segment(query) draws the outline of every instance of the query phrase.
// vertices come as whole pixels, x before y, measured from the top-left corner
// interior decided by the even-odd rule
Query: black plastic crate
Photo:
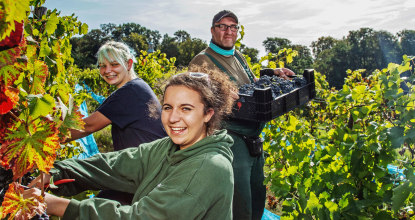
[[[308,69],[303,72],[303,77],[307,79],[307,85],[280,96],[273,100],[271,88],[261,89],[255,89],[252,96],[242,95],[238,95],[244,100],[243,102],[239,99],[233,108],[233,114],[231,118],[247,120],[251,121],[264,122],[264,123],[272,120],[302,105],[315,98],[316,94],[315,88],[314,69]],[[267,74],[266,71],[261,71],[261,77],[263,73]]]

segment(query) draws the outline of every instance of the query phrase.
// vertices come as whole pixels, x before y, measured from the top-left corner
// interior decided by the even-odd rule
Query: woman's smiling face
[[[161,119],[167,133],[174,143],[180,146],[181,150],[186,148],[201,140],[207,136],[205,123],[208,122],[214,113],[213,109],[209,110],[205,116],[204,111],[204,104],[201,102],[200,93],[185,86],[181,85],[179,86],[169,86],[165,92]]]
[[[111,59],[115,61],[109,62],[108,60],[104,59],[102,63],[99,64],[99,68],[101,76],[102,76],[107,83],[111,85],[115,85],[118,88],[122,87],[125,83],[131,80],[131,77],[125,67],[113,59]],[[126,63],[127,68],[131,68],[132,62],[132,60],[128,60]]]

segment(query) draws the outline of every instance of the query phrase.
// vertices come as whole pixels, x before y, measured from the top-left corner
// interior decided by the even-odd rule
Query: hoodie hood
[[[228,135],[226,129],[217,131],[213,134],[202,139],[186,149],[180,150],[179,146],[175,144],[170,140],[172,145],[169,151],[166,152],[167,159],[169,163],[174,164],[178,163],[185,159],[195,155],[201,154],[207,152],[212,152],[212,151],[220,153],[232,163],[233,158],[233,154],[230,148],[234,142],[230,135]]]

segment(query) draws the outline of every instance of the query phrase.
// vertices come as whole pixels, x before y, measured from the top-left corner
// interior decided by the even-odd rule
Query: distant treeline
[[[277,53],[281,48],[293,48],[299,52],[299,56],[295,58],[293,63],[286,66],[299,74],[306,68],[313,68],[325,75],[330,85],[338,88],[342,86],[347,69],[367,69],[366,73],[370,73],[376,69],[384,69],[390,62],[401,63],[403,54],[415,56],[415,30],[404,30],[395,34],[385,31],[376,31],[370,28],[362,28],[356,31],[349,31],[349,35],[338,40],[332,37],[320,37],[317,41],[313,41],[310,47],[292,44],[289,39],[274,37],[269,37],[262,42],[267,52]],[[75,37],[71,39],[73,56],[76,64],[81,68],[95,68],[96,60],[95,54],[101,45],[108,40],[122,41],[129,45],[138,56],[141,50],[147,51],[150,41],[154,44],[154,48],[166,54],[168,58],[177,57],[176,66],[187,66],[191,59],[207,46],[208,42],[198,38],[191,38],[190,34],[183,30],[176,31],[172,37],[166,34],[162,37],[158,30],[152,30],[135,23],[128,23],[119,25],[111,24],[101,24],[100,29],[94,29],[82,37]],[[253,63],[258,62],[258,50],[241,45],[241,52],[251,57]]]

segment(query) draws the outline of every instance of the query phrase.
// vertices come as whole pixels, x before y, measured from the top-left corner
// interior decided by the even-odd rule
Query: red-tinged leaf
[[[31,92],[31,94],[41,94],[45,93],[44,86],[44,84],[48,75],[48,68],[46,64],[42,61],[38,60],[36,60],[34,64],[33,82]]]
[[[67,113],[64,119],[62,124],[59,128],[59,137],[61,142],[64,142],[66,138],[70,138],[71,136],[69,129],[82,130],[84,129],[85,122],[83,120],[83,115],[78,111],[79,107],[75,106],[72,109],[72,111]]]
[[[14,88],[9,87],[9,88],[0,85],[0,114],[5,114],[15,107],[19,99],[19,90]]]
[[[3,81],[6,86],[13,86],[15,79],[16,81],[22,72],[22,64],[16,63],[13,64],[15,65],[9,65],[1,67],[0,72],[0,82]]]
[[[5,65],[10,65],[14,64],[15,61],[16,63],[16,58],[19,58],[21,54],[22,48],[25,48],[26,46],[26,40],[23,39],[20,43],[18,47],[15,47],[10,49],[4,50],[0,52],[0,67],[7,66]]]
[[[15,21],[20,22],[26,19],[27,17],[27,12],[30,11],[30,0],[2,0],[4,1],[0,1],[0,7],[2,8],[0,16],[0,40],[2,40],[9,36],[12,32],[16,30],[16,28]]]
[[[3,219],[9,214],[11,214],[7,220],[13,220],[11,219],[20,220],[29,220],[37,214],[41,214],[40,215],[44,213],[46,209],[46,204],[42,196],[35,196],[28,199],[24,199],[23,196],[24,188],[16,182],[9,185],[9,188],[6,193],[2,205],[3,209],[0,217]]]
[[[36,57],[37,47],[39,46],[33,45],[27,45],[25,52],[25,54],[30,62],[33,63],[36,58],[38,57]]]
[[[7,50],[11,48],[17,47],[19,45],[23,38],[23,28],[24,24],[25,23],[21,22],[14,21],[15,25],[15,30],[11,32],[10,36],[7,37],[1,41],[0,42],[0,51]]]
[[[12,169],[13,173],[15,179],[19,178],[32,169],[35,165],[38,169],[47,173],[53,166],[56,155],[56,150],[60,147],[58,137],[56,124],[47,118],[41,118],[32,122],[26,126],[27,125],[18,121],[10,130],[9,128],[3,143],[0,147],[0,161],[3,167],[7,169]]]

